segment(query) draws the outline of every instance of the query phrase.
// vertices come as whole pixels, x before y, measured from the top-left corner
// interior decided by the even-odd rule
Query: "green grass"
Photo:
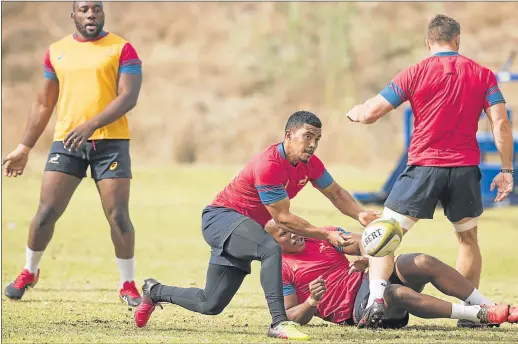
[[[88,178],[80,185],[68,209],[57,225],[54,237],[43,257],[39,285],[27,293],[22,301],[14,302],[2,297],[2,342],[86,343],[171,342],[195,343],[212,342],[280,342],[265,337],[269,316],[259,281],[259,264],[254,262],[253,271],[227,309],[218,316],[202,316],[171,305],[157,311],[145,329],[135,329],[132,314],[117,299],[118,274],[108,228],[93,182]],[[237,171],[238,167],[153,167],[134,171],[131,199],[131,216],[136,228],[137,284],[141,285],[144,278],[153,277],[168,284],[203,287],[209,250],[200,233],[201,210]],[[315,319],[305,328],[315,342],[358,343],[509,343],[518,340],[518,326],[505,325],[498,329],[474,330],[458,330],[453,320],[422,320],[411,316],[410,327],[397,331],[375,331],[341,327]],[[495,300],[518,304],[518,255],[515,250],[518,240],[518,210],[514,208],[488,210],[483,216],[479,233],[484,262],[481,290]],[[27,229],[37,205],[41,174],[37,169],[20,179],[3,179],[2,238],[2,287],[11,281],[23,266]],[[450,225],[438,210],[435,221],[419,222],[405,238],[399,252],[424,252],[432,254],[449,264],[454,264],[457,244]],[[340,215],[319,193],[308,186],[293,202],[293,210],[317,225],[338,225],[358,231],[360,227],[353,221]],[[376,190],[382,182],[386,172],[357,171],[352,168],[338,167],[330,170],[342,185],[351,190]],[[440,295],[433,287],[427,287],[425,292]]]

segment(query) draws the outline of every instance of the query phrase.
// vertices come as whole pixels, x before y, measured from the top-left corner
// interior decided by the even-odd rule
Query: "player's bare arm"
[[[348,240],[343,233],[337,231],[335,232],[326,230],[312,225],[307,221],[300,217],[291,213],[290,210],[290,201],[287,197],[277,202],[265,205],[266,209],[268,210],[275,222],[287,227],[289,231],[301,236],[313,238],[327,241],[331,244],[338,247],[346,246],[353,243],[353,240]]]
[[[351,109],[346,115],[349,120],[353,122],[360,122],[366,124],[370,124],[374,123],[379,119],[387,114],[395,108],[382,96],[379,94],[374,97],[368,100],[364,103],[356,106]]]
[[[2,163],[4,165],[4,175],[8,177],[16,177],[22,174],[28,160],[28,155],[45,129],[50,119],[59,96],[59,83],[57,79],[49,79],[45,78],[43,82],[43,87],[38,93],[36,99],[32,105],[22,141],[15,150],[8,154]]]
[[[513,170],[513,141],[511,125],[506,112],[505,103],[499,103],[484,109],[491,124],[491,129],[494,137],[495,143],[499,153],[502,164],[502,169],[508,171],[499,173],[494,179],[491,185],[491,191],[497,188],[497,195],[494,202],[498,202],[506,199],[512,191],[514,186],[512,173],[509,172]]]
[[[326,290],[325,280],[320,276],[319,278],[314,280],[309,284],[310,296],[308,299],[301,303],[300,304],[296,293],[284,297],[284,304],[289,321],[294,321],[302,325],[305,325],[310,322],[315,313],[317,306]]]
[[[94,131],[107,125],[119,119],[136,106],[142,82],[142,74],[137,74],[121,73],[118,84],[118,95],[103,111],[86,122],[73,129],[67,136],[64,143],[65,147],[70,149],[77,150],[81,145],[87,141]]]
[[[332,202],[334,206],[344,214],[360,222],[363,226],[367,226],[371,222],[375,220],[380,217],[380,213],[373,211],[367,211],[362,208],[350,194],[337,183],[334,180],[333,183],[324,189],[317,189],[324,195]]]

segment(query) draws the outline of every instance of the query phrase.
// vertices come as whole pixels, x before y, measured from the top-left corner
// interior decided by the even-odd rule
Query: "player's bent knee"
[[[387,207],[384,207],[383,214],[382,218],[392,218],[399,222],[400,225],[403,230],[406,231],[410,230],[414,225],[417,222],[413,220],[414,219],[408,217],[408,216],[398,213]]]
[[[395,284],[391,284],[385,288],[384,294],[383,296],[386,303],[390,306],[396,306],[400,304],[401,303],[401,299],[399,295],[398,290],[403,286],[401,285]]]
[[[435,257],[425,254],[418,254],[414,259],[414,261],[416,265],[419,269],[428,270],[432,269],[437,266],[437,265],[439,261]]]
[[[468,232],[475,232],[470,230],[474,229],[478,226],[479,218],[480,217],[474,217],[476,218],[471,218],[470,220],[460,223],[459,222],[453,223],[452,224],[455,231],[455,232],[460,233],[465,233],[468,235],[473,234]]]
[[[224,305],[216,303],[206,303],[202,308],[202,314],[207,315],[217,315],[221,313],[225,309],[226,305]]]

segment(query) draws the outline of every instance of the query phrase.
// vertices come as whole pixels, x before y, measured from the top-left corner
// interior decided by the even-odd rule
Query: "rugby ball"
[[[392,218],[390,219],[379,219],[372,222],[367,226],[362,234],[362,245],[368,255],[375,257],[383,257],[395,251],[401,243],[403,236],[403,232],[399,223],[399,222]]]

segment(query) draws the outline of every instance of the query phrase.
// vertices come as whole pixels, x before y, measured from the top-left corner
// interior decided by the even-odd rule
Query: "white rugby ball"
[[[379,219],[372,222],[366,227],[362,235],[362,245],[368,255],[375,257],[383,257],[395,251],[401,243],[403,236],[403,232],[399,223],[399,222],[392,218],[390,219]]]

